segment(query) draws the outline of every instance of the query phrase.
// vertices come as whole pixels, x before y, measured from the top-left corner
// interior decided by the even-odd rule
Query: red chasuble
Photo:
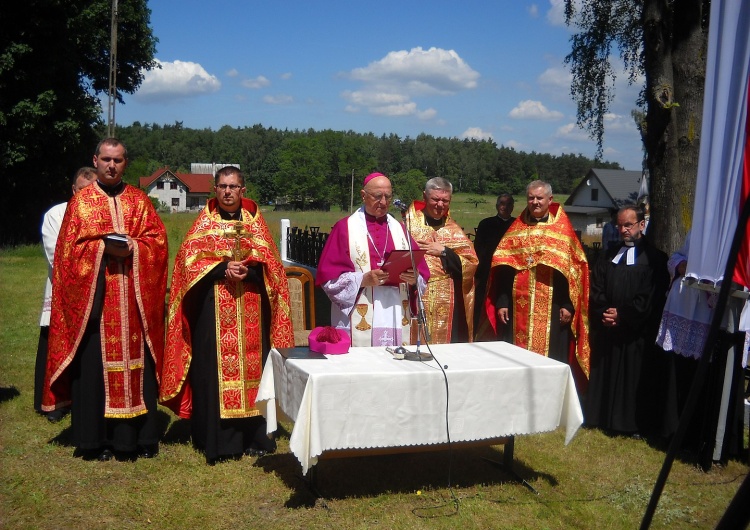
[[[584,387],[589,374],[589,360],[590,356],[588,314],[589,286],[589,272],[587,260],[569,219],[558,203],[551,203],[548,223],[529,224],[528,208],[515,220],[503,237],[493,255],[491,266],[508,265],[517,271],[513,287],[513,311],[514,341],[516,345],[543,355],[548,355],[550,321],[558,316],[550,315],[552,300],[552,269],[559,271],[568,281],[569,293],[575,312],[571,326],[571,339],[575,341],[570,348],[569,364],[580,388]],[[491,273],[486,302],[488,319],[496,330],[496,314],[493,275]]]
[[[255,402],[262,371],[262,334],[264,329],[270,329],[270,347],[293,347],[294,339],[286,274],[270,232],[255,203],[247,198],[242,200],[241,221],[222,220],[218,213],[216,199],[211,199],[187,234],[175,260],[167,319],[167,340],[161,375],[160,400],[182,417],[189,418],[192,410],[190,381],[187,377],[192,357],[191,331],[187,322],[183,303],[189,290],[220,262],[248,260],[262,264],[265,290],[271,306],[271,323],[262,322],[261,295],[258,286],[250,282],[236,282],[224,280],[214,282],[218,367],[220,414],[221,418],[237,418],[258,415]]]
[[[43,410],[50,411],[70,403],[70,382],[67,370],[81,342],[92,309],[98,275],[104,256],[103,236],[112,233],[128,234],[134,241],[133,254],[122,261],[109,257],[105,271],[105,290],[100,325],[105,396],[104,413],[106,418],[130,418],[147,412],[143,399],[143,377],[145,345],[149,348],[158,372],[164,345],[164,306],[167,276],[166,269],[168,256],[166,231],[148,196],[134,186],[126,185],[117,197],[108,197],[96,183],[82,190],[70,200],[61,228],[55,252],[53,275],[53,302],[50,322],[48,359],[43,398]]]

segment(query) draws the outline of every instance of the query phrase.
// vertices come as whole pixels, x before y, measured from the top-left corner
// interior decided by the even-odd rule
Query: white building
[[[214,175],[206,173],[176,173],[167,167],[156,170],[151,176],[139,178],[139,186],[150,196],[167,205],[173,212],[198,211],[204,207],[213,192],[214,182]]]
[[[601,237],[603,225],[610,220],[610,211],[629,203],[634,204],[638,202],[642,178],[648,178],[640,171],[636,171],[601,169],[591,169],[567,199],[563,207],[575,229],[584,235]]]

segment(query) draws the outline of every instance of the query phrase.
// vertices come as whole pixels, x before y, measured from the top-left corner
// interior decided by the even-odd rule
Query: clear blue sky
[[[440,137],[487,138],[520,151],[593,156],[596,148],[586,133],[575,126],[575,104],[570,96],[570,75],[562,61],[569,52],[572,30],[563,21],[562,0],[482,0],[377,1],[227,0],[150,0],[151,24],[158,41],[156,55],[163,68],[148,72],[140,89],[116,107],[116,124],[183,122],[184,127],[218,129],[226,124],[235,127],[258,125],[283,129],[328,129],[416,137],[420,132]],[[630,114],[640,87],[628,85],[622,72],[616,81],[617,91],[606,126],[604,158],[632,170],[641,170],[642,159],[641,141]]]

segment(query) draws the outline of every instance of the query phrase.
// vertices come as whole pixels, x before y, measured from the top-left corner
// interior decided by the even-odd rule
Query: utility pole
[[[118,5],[118,0],[112,0],[111,27],[110,60],[109,80],[108,103],[108,137],[115,137],[115,115],[116,93],[117,50]]]
[[[350,206],[349,213],[352,213],[353,209],[353,200],[354,180],[354,169],[352,169],[351,181],[350,200]]]

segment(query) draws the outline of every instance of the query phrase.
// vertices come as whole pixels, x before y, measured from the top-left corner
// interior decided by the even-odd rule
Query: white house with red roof
[[[214,190],[214,175],[207,173],[181,173],[172,171],[167,167],[156,170],[152,175],[139,178],[139,187],[145,191],[148,195],[167,205],[173,212],[198,211],[204,207]]]

